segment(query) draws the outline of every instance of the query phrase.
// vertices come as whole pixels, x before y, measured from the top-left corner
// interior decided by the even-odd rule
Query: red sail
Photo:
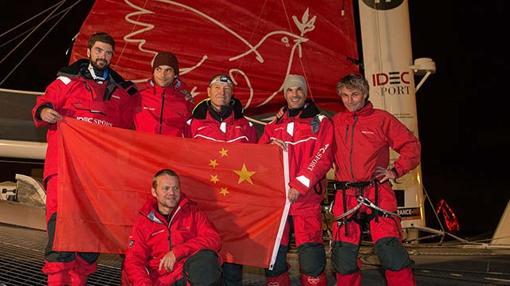
[[[358,71],[358,66],[353,63],[358,57],[352,0],[322,1],[258,1],[218,0],[210,1],[188,0],[179,1],[161,0],[97,0],[82,27],[73,50],[72,61],[86,56],[87,39],[93,32],[104,31],[113,35],[117,43],[112,66],[129,80],[141,80],[151,77],[150,64],[155,53],[162,50],[174,52],[179,58],[182,79],[192,88],[197,102],[205,97],[208,80],[216,73],[230,73],[236,82],[236,95],[247,109],[248,114],[259,115],[277,110],[284,102],[281,89],[286,73],[302,73],[306,78],[310,88],[309,94],[321,108],[338,112],[342,106],[335,92],[335,83],[346,73]]]

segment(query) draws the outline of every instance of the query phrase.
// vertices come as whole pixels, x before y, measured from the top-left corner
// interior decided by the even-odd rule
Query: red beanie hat
[[[176,75],[179,75],[179,70],[177,57],[172,53],[168,52],[161,52],[156,55],[156,56],[153,61],[152,66],[153,72],[155,68],[160,66],[165,65],[172,67]]]

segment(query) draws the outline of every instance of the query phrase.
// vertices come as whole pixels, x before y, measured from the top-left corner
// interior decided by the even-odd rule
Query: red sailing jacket
[[[124,263],[124,267],[130,281],[134,285],[172,285],[182,277],[185,260],[200,250],[207,249],[218,252],[221,246],[220,236],[203,212],[199,210],[196,204],[182,195],[181,201],[168,222],[157,210],[157,203],[153,198],[149,199],[141,210],[132,230]],[[172,272],[158,270],[160,261],[171,249],[177,259]]]
[[[368,181],[372,179],[375,168],[379,166],[385,168],[389,167],[389,148],[394,150],[401,155],[393,164],[398,176],[400,177],[416,167],[420,161],[420,144],[418,140],[407,127],[391,114],[383,110],[373,108],[369,101],[362,109],[356,112],[342,112],[335,115],[332,120],[334,127],[334,137],[336,150],[334,155],[336,167],[335,174],[336,180],[343,181]]]
[[[251,123],[243,117],[241,104],[238,100],[233,98],[230,111],[226,113],[223,117],[213,110],[210,106],[209,99],[203,101],[197,105],[193,111],[192,119],[188,121],[192,138],[199,138],[218,142],[239,143],[257,143],[257,137],[256,130],[252,123]]]
[[[187,90],[185,84],[179,80],[175,80],[170,87],[163,88],[154,84],[151,79],[140,88],[141,102],[141,106],[135,116],[135,122],[136,130],[151,133],[168,135],[180,137],[189,137],[186,122],[191,116],[193,105],[190,94]]]
[[[290,181],[289,185],[301,193],[297,200],[291,205],[290,214],[293,215],[314,213],[319,209],[325,189],[325,175],[331,167],[333,135],[332,125],[329,119],[325,116],[320,114],[314,103],[309,101],[305,105],[303,110],[298,114],[294,116],[289,116],[289,111],[285,112],[281,118],[277,119],[265,126],[264,132],[259,141],[260,145],[270,143],[273,138],[283,140],[287,145],[290,174]]]
[[[39,112],[46,106],[50,107],[65,117],[69,117],[95,124],[130,129],[134,127],[133,118],[139,99],[138,94],[130,82],[126,82],[111,69],[108,81],[96,81],[87,75],[88,60],[80,60],[70,66],[62,69],[59,73],[60,76],[47,87],[45,94],[38,97],[32,112],[35,127],[48,126],[47,139],[48,144],[44,170],[44,178],[57,173],[58,150],[57,129],[57,124],[49,124],[41,119]]]

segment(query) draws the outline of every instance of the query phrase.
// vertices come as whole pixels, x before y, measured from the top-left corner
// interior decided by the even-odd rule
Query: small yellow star
[[[217,166],[218,166],[217,160],[215,159],[211,159],[209,163],[209,167],[210,165],[213,169]]]
[[[249,171],[244,163],[243,164],[241,170],[234,170],[234,171],[239,177],[238,184],[239,184],[244,181],[246,181],[250,183],[250,184],[254,184],[253,183],[251,179],[251,176],[255,174],[257,172],[251,171]]]
[[[224,197],[225,196],[229,193],[228,188],[224,187],[223,187],[221,188],[220,189],[220,195],[221,193]]]
[[[210,181],[214,183],[215,185],[219,180],[218,175],[209,175],[211,176]]]
[[[227,157],[228,155],[228,150],[224,148],[222,148],[219,152],[222,158],[223,157]]]

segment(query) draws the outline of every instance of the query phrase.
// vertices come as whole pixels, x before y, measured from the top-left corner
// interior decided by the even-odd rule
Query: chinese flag
[[[260,267],[268,267],[278,247],[287,212],[283,158],[281,150],[273,145],[223,143],[155,135],[86,123],[67,118],[59,123],[59,144],[58,209],[56,235],[54,245],[54,250],[111,253],[123,253],[127,246],[129,233],[140,208],[150,195],[152,174],[163,168],[171,168],[180,175],[182,192],[200,205],[222,236],[222,255],[225,261]]]

